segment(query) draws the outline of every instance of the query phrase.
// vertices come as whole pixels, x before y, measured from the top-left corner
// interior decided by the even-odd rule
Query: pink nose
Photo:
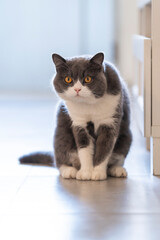
[[[78,93],[81,91],[81,90],[82,89],[78,88],[73,89]]]

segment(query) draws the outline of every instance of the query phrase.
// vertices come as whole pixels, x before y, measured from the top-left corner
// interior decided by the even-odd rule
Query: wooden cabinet
[[[135,61],[135,82],[134,91],[141,114],[140,120],[140,124],[142,132],[147,139],[149,149],[149,144],[150,142],[151,154],[151,161],[152,171],[154,175],[160,175],[160,13],[160,0],[138,0],[139,16],[139,31],[140,35],[133,36],[133,50]]]

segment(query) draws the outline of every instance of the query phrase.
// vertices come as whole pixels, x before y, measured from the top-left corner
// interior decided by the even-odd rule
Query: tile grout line
[[[26,175],[22,181],[17,189],[17,192],[16,190],[15,195],[18,193],[22,186],[25,182],[26,180],[29,176],[29,174],[31,171],[32,165],[28,170]],[[14,198],[14,197],[13,196],[13,198]]]

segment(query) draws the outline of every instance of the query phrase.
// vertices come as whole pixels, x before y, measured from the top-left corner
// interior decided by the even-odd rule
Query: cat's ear
[[[91,64],[93,62],[101,65],[103,63],[104,57],[104,55],[101,51],[100,53],[98,53],[91,58],[90,60]]]
[[[52,54],[52,58],[54,63],[57,69],[57,67],[59,67],[65,63],[66,63],[66,60],[64,58],[57,54]]]

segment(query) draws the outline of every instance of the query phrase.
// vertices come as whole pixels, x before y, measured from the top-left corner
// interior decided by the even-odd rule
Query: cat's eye
[[[89,83],[93,80],[92,79],[90,76],[86,76],[88,77],[85,77],[84,81],[86,82],[84,83]]]
[[[68,82],[68,84],[72,82],[72,78],[67,76],[68,77],[64,77],[66,78],[64,79],[67,84]]]

